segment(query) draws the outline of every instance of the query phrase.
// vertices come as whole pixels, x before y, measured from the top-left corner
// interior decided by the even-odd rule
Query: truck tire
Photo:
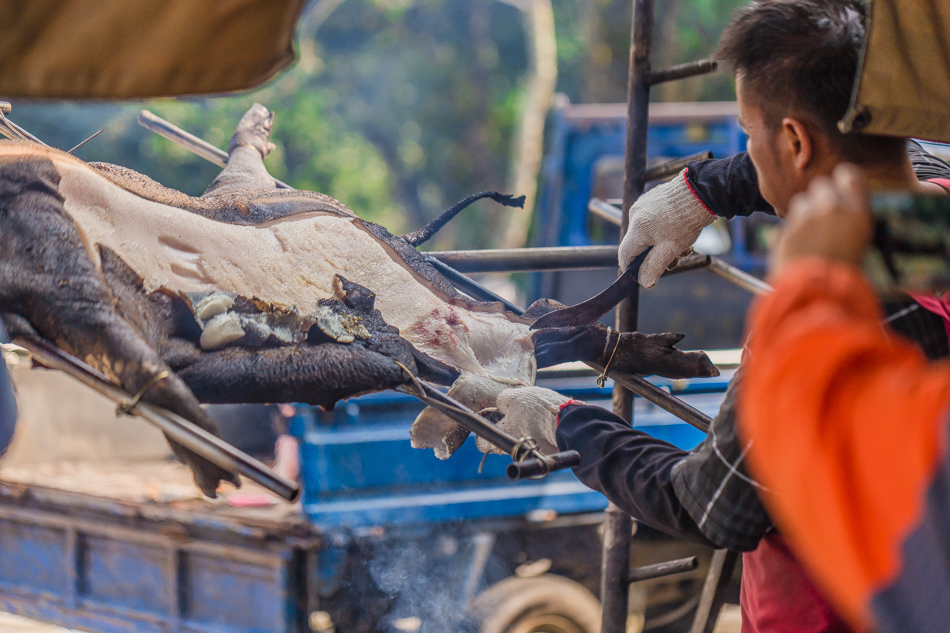
[[[476,598],[471,609],[475,632],[480,633],[601,633],[601,606],[596,597],[581,584],[560,576],[547,574],[530,578],[509,577],[491,586]]]

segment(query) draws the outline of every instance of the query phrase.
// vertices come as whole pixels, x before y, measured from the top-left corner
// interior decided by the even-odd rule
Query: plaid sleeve
[[[672,481],[678,497],[703,534],[718,547],[736,551],[750,551],[756,548],[760,540],[771,527],[772,523],[757,495],[764,488],[749,475],[745,463],[745,456],[750,444],[741,440],[737,431],[735,415],[742,374],[741,368],[730,384],[724,401],[710,428],[707,438],[673,468]]]

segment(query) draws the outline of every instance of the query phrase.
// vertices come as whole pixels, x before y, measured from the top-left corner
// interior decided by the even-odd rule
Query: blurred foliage
[[[279,148],[265,161],[272,174],[296,187],[329,193],[363,216],[399,233],[417,228],[459,199],[482,189],[504,190],[513,131],[518,120],[529,50],[520,10],[499,0],[320,0],[337,6],[322,22],[313,11],[300,23],[298,64],[265,87],[247,94],[197,99],[160,100],[131,104],[14,102],[13,119],[52,145],[68,149],[102,127],[104,133],[75,152],[85,160],[119,163],[192,195],[200,195],[220,169],[135,124],[139,109],[146,108],[224,149],[238,119],[255,100],[276,113],[272,139]],[[621,101],[625,100],[631,0],[553,0],[558,44],[559,88],[574,102]],[[655,67],[701,58],[711,53],[731,11],[745,0],[658,0],[656,12]],[[482,201],[453,222],[430,246],[474,248],[492,246],[492,217],[517,211]],[[654,96],[668,100],[733,99],[730,77],[722,73],[661,87]]]

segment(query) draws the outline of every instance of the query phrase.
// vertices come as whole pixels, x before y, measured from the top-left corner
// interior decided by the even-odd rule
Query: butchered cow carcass
[[[339,399],[407,384],[412,375],[452,387],[449,394],[476,410],[491,406],[501,389],[533,384],[537,367],[572,359],[603,363],[608,334],[602,326],[529,331],[541,308],[517,317],[500,304],[477,302],[457,292],[414,248],[418,240],[394,236],[382,227],[362,220],[337,200],[319,193],[276,188],[264,165],[272,116],[257,104],[242,118],[230,143],[227,166],[199,199],[168,189],[135,172],[114,165],[86,163],[66,153],[28,142],[0,141],[0,312],[11,333],[35,333],[88,363],[125,389],[213,431],[215,426],[198,402],[303,402],[330,407]],[[630,372],[682,377],[715,374],[705,354],[676,351],[677,336],[627,333],[617,347],[613,367]],[[434,448],[441,458],[448,457],[468,433],[428,408],[412,426],[413,445]],[[177,446],[177,454],[193,467],[198,486],[212,497],[219,481],[236,477]]]

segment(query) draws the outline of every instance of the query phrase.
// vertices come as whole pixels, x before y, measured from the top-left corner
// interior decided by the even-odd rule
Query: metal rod
[[[710,260],[709,269],[721,277],[754,294],[761,295],[770,293],[773,289],[771,285],[764,281],[738,268],[727,263],[719,258],[711,255],[708,260]]]
[[[519,462],[514,461],[506,466],[506,476],[512,480],[517,480],[545,475],[550,472],[571,468],[580,464],[580,453],[574,450],[569,450],[545,456],[541,458],[524,460]]]
[[[526,441],[526,438],[517,439],[486,420],[462,404],[443,393],[427,382],[416,379],[413,384],[422,390],[421,394],[411,391],[407,385],[401,390],[416,396],[465,428],[493,444],[510,455],[516,464],[513,469],[510,464],[506,472],[509,478],[515,480],[531,476],[543,476],[549,473],[579,465],[580,455],[575,451],[567,451],[543,456],[537,449],[533,442]]]
[[[621,225],[623,216],[621,209],[611,203],[595,197],[590,199],[588,203],[588,211],[597,216],[619,227]]]
[[[102,133],[104,130],[101,129],[96,132],[79,143],[66,152],[67,153],[71,154],[78,149]]]
[[[639,567],[630,570],[627,576],[627,582],[630,583],[662,577],[693,570],[698,569],[698,558],[695,556],[692,557]]]
[[[0,133],[6,137],[13,140],[27,140],[32,141],[44,146],[48,146],[47,144],[6,117],[4,110],[0,107]]]
[[[520,315],[524,313],[523,309],[484,287],[462,274],[458,271],[432,256],[425,257],[429,263],[444,276],[450,280],[456,287],[475,299],[500,302],[510,311]]]
[[[713,555],[708,572],[701,591],[700,598],[689,633],[712,633],[721,608],[724,604],[726,595],[734,569],[738,559],[738,554],[727,550],[716,550]]]
[[[707,433],[712,421],[710,417],[678,398],[657,387],[641,376],[616,372],[608,372],[608,376],[618,385],[640,396],[698,429]]]
[[[766,294],[772,291],[772,286],[766,282],[732,265],[717,257],[697,253],[685,258],[675,268],[663,274],[673,274],[706,267],[719,276],[752,293],[759,295]],[[593,197],[588,204],[589,211],[606,220],[619,225],[622,218],[621,210],[605,201]]]
[[[673,66],[669,68],[651,72],[649,76],[649,84],[654,85],[670,81],[692,77],[713,72],[718,69],[718,62],[710,58],[706,58]]]
[[[533,271],[616,267],[618,246],[604,245],[602,246],[550,247],[508,249],[493,249],[450,251],[434,251],[426,254],[434,258],[462,273]]]
[[[607,375],[618,384],[702,431],[707,432],[711,422],[711,418],[675,396],[654,385],[640,376],[610,370]],[[504,300],[474,281],[443,264],[443,266],[453,274],[448,278],[473,298],[490,301],[497,300],[503,301],[508,309],[519,316],[524,314],[525,310]],[[603,371],[603,367],[593,363],[586,363],[595,371],[599,373]],[[708,256],[700,256],[705,260]]]
[[[699,269],[706,268],[710,265],[710,256],[698,253],[694,253],[679,260],[674,268],[664,271],[664,275],[672,275]]]
[[[665,178],[672,176],[678,173],[688,166],[690,162],[712,159],[713,155],[711,151],[707,150],[692,155],[670,161],[656,166],[646,170],[643,176],[643,181],[648,182]]]
[[[622,216],[620,235],[625,235],[629,222],[629,211],[635,201],[643,192],[643,177],[646,167],[649,94],[654,16],[654,0],[634,0],[632,4],[625,157]],[[628,618],[629,588],[628,579],[633,522],[631,517],[611,503],[605,513],[601,576],[602,633],[625,633]],[[638,323],[639,287],[617,306],[616,325],[619,332],[636,331]],[[619,383],[615,383],[613,394],[614,412],[625,420],[633,420],[633,395]]]
[[[138,119],[139,124],[151,131],[183,147],[202,158],[221,167],[226,167],[228,156],[227,152],[180,128],[147,110],[141,110]],[[293,189],[288,185],[276,179],[275,183],[278,188]]]
[[[4,101],[0,101],[0,111],[4,114],[8,114],[12,111],[12,107],[10,102]]]
[[[300,494],[300,485],[279,475],[262,463],[180,416],[159,406],[141,401],[132,406],[130,411],[158,427],[168,438],[225,470],[240,473],[281,497],[293,503]],[[17,336],[14,342],[28,350],[35,359],[45,366],[65,373],[119,404],[129,403],[131,397],[101,374],[84,363],[43,340],[30,336]]]

